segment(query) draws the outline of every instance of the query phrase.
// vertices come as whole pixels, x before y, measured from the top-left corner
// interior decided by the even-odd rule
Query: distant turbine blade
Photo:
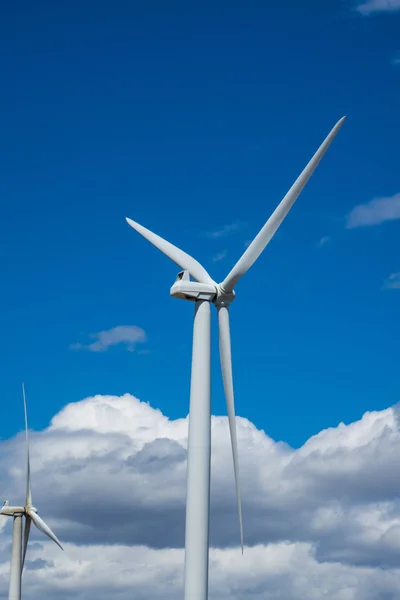
[[[21,567],[21,572],[22,572],[24,565],[27,549],[30,531],[31,525],[31,517],[27,514],[25,514],[25,521],[24,536],[23,549]]]
[[[199,282],[204,283],[215,283],[208,273],[200,263],[192,257],[183,251],[164,239],[129,218],[126,218],[127,223],[162,252],[180,267],[184,270],[188,270],[191,276]]]
[[[63,550],[63,548],[57,537],[55,535],[43,520],[39,516],[37,513],[32,510],[28,510],[28,514],[31,519],[35,525],[40,531],[46,535],[53,541]]]
[[[229,313],[228,308],[221,305],[218,309],[219,337],[220,357],[224,388],[226,400],[231,440],[233,458],[235,482],[240,533],[241,550],[243,554],[243,531],[242,512],[240,488],[237,439],[233,384],[230,333]]]
[[[335,137],[346,118],[342,117],[331,131],[305,168],[271,216],[222,283],[221,285],[224,290],[228,292],[232,291],[239,279],[247,272],[257,259],[273,236],[284,219],[308,181]]]
[[[32,500],[30,482],[30,458],[29,447],[28,426],[27,411],[26,400],[25,387],[23,382],[22,387],[24,407],[25,424],[26,442],[26,506],[32,506]]]

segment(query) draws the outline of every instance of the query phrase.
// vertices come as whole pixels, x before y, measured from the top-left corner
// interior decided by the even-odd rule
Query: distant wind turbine
[[[8,501],[5,501],[3,506],[0,511],[0,514],[13,517],[12,553],[11,558],[9,594],[9,600],[21,600],[21,584],[22,574],[29,538],[31,525],[32,521],[38,529],[52,540],[63,550],[62,546],[57,538],[51,530],[39,516],[36,509],[32,504],[32,498],[30,482],[30,462],[27,413],[24,383],[22,386],[25,420],[26,442],[26,502],[24,507],[20,506],[10,506]],[[25,518],[24,541],[22,546],[22,521],[23,515]]]
[[[250,268],[260,255],[277,230],[306,184],[344,122],[345,116],[337,123],[266,223],[222,283],[216,283],[200,263],[192,257],[156,234],[128,218],[128,224],[183,269],[170,291],[171,296],[195,302],[189,420],[185,549],[185,567],[184,600],[208,600],[209,518],[211,439],[210,375],[210,302],[215,305],[218,313],[220,357],[231,439],[238,511],[241,549],[243,553],[243,532],[239,477],[236,427],[232,371],[230,329],[228,308],[235,296],[234,287],[240,279]]]

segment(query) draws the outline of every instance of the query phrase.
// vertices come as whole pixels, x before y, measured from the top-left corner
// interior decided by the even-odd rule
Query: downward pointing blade
[[[27,512],[29,516],[35,525],[40,531],[46,535],[53,541],[63,550],[63,548],[57,537],[55,535],[43,520],[39,516],[37,513],[32,510],[28,510]]]
[[[239,475],[237,439],[233,384],[231,351],[230,328],[228,307],[223,306],[218,307],[219,339],[220,356],[224,390],[226,399],[231,441],[233,458],[237,503],[239,522],[241,548],[243,554],[243,530],[240,485]]]
[[[200,263],[192,257],[180,249],[156,234],[130,219],[126,218],[127,223],[162,252],[180,267],[184,270],[188,270],[191,276],[199,282],[204,283],[215,283],[208,273]]]
[[[31,517],[27,514],[25,514],[25,522],[24,537],[23,550],[21,568],[21,572],[22,572],[24,565],[27,549],[29,537],[31,525]]]
[[[26,506],[32,506],[32,500],[30,482],[30,458],[29,447],[28,426],[27,411],[26,400],[25,387],[23,382],[22,387],[24,407],[25,426],[26,442]]]
[[[324,141],[283,199],[264,226],[225,279],[221,284],[222,288],[228,292],[232,291],[239,279],[247,272],[257,259],[273,236],[298,197],[308,181],[342,125],[346,117],[342,117],[334,127]]]

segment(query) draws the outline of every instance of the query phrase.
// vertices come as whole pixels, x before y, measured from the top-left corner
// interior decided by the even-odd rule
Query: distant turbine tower
[[[234,286],[255,262],[273,236],[301,192],[344,122],[345,116],[337,123],[266,223],[222,283],[216,283],[202,266],[192,257],[156,234],[128,218],[128,224],[183,269],[170,291],[171,296],[195,302],[189,419],[186,516],[184,600],[208,600],[209,520],[211,439],[210,376],[210,302],[215,305],[218,313],[220,358],[230,431],[233,459],[239,521],[241,549],[243,553],[243,534],[238,462],[237,441],[232,372],[230,330],[228,307],[235,297]],[[191,281],[190,276],[197,281]]]
[[[22,572],[24,564],[30,532],[31,522],[33,522],[35,526],[52,540],[63,550],[63,549],[58,539],[37,513],[37,509],[32,504],[32,499],[30,483],[30,462],[29,449],[28,426],[25,391],[24,384],[22,384],[24,407],[26,438],[26,503],[24,507],[20,506],[10,506],[7,500],[0,511],[0,514],[13,517],[12,554],[11,559],[9,593],[9,600],[21,600],[21,586]],[[22,549],[22,517],[25,516],[24,542]]]

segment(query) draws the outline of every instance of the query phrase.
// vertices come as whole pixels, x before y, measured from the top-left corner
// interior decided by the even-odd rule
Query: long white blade
[[[251,267],[260,255],[277,230],[305,186],[338,132],[346,117],[342,117],[331,131],[305,168],[271,216],[222,283],[221,286],[228,292],[232,291],[238,281]]]
[[[30,458],[29,447],[28,426],[27,411],[26,400],[25,387],[23,382],[22,387],[24,407],[25,426],[26,442],[26,506],[31,506],[32,504],[31,488],[30,483]]]
[[[27,514],[25,514],[25,521],[24,536],[23,549],[21,567],[21,572],[23,569],[26,555],[29,538],[30,531],[31,525],[31,517]]]
[[[200,263],[192,257],[177,247],[129,218],[126,218],[127,223],[162,252],[180,267],[184,270],[188,270],[191,276],[199,282],[204,283],[215,283],[208,273]]]
[[[243,554],[243,526],[240,487],[238,457],[238,451],[234,399],[231,352],[230,328],[228,307],[220,306],[218,309],[219,339],[220,357],[224,388],[226,400],[231,441],[234,469],[237,503],[239,521],[241,548]]]
[[[37,528],[46,535],[53,541],[63,550],[63,548],[57,537],[55,535],[43,520],[39,516],[39,515],[32,510],[27,510],[28,514]]]

